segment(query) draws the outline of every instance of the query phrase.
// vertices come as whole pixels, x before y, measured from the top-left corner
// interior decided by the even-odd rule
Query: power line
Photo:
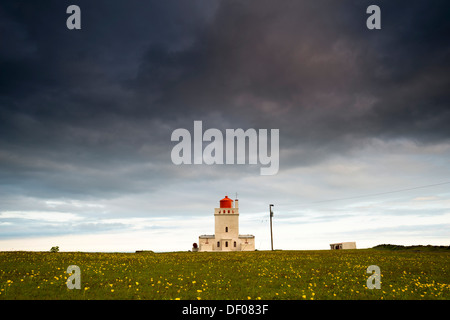
[[[339,198],[323,200],[309,202],[308,204],[303,204],[299,206],[304,206],[311,204],[316,204],[329,202],[347,200],[358,199],[360,198],[376,196],[389,194],[403,192],[408,191],[425,188],[433,187],[443,185],[450,184],[450,181],[446,181],[448,182],[445,182],[434,184],[419,186],[410,188],[395,190],[377,193],[368,194],[355,196]],[[286,205],[280,204],[280,206],[298,206],[294,204],[290,205]]]
[[[450,184],[450,180],[449,182],[445,182],[436,184],[421,186],[410,188],[396,190],[378,193],[369,194],[344,198],[331,199],[327,200],[315,201],[315,203],[320,203],[325,202],[336,201],[353,199],[365,197],[375,196],[387,194],[402,192],[407,191],[424,188],[432,187],[441,185]]]

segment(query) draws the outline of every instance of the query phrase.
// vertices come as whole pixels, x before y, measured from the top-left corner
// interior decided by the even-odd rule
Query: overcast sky
[[[256,235],[256,249],[270,249],[269,204],[274,204],[274,247],[282,249],[327,249],[332,242],[355,241],[360,249],[383,243],[450,245],[450,35],[449,2],[444,0],[372,1],[358,0],[234,1],[195,0],[183,1],[12,1],[4,0],[0,7],[0,250],[48,250],[57,244],[62,251],[132,251],[144,249],[159,251],[189,250],[201,234],[214,234],[214,209],[225,195],[240,198],[240,233]],[[260,165],[173,165],[171,133],[181,127],[193,132],[194,120],[202,121],[203,129],[279,129],[279,171],[276,175],[260,176]],[[381,31],[366,28],[367,7],[373,3],[381,8]],[[81,7],[81,30],[68,30],[66,8],[73,3]]]

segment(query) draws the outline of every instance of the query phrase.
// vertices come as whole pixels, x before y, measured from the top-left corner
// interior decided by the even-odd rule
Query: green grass
[[[400,245],[386,244],[382,244],[374,247],[372,248],[379,250],[403,250],[424,251],[446,251],[450,252],[450,246],[441,246],[425,245],[427,246],[421,245],[406,246]]]
[[[0,252],[0,299],[191,299],[300,299],[450,299],[450,251],[426,251],[359,249],[354,250],[286,251],[270,251],[205,253],[201,252],[137,253]],[[69,290],[66,285],[68,275],[65,271],[69,265],[78,265],[81,270],[81,289]],[[369,265],[378,265],[381,270],[381,289],[367,289],[366,284],[368,276],[366,270]]]

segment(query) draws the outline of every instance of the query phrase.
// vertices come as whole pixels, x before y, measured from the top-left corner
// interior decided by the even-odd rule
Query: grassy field
[[[450,299],[450,250],[443,251],[391,250],[360,249],[355,250],[287,251],[269,251],[214,253],[174,252],[168,253],[138,253],[0,252],[0,299],[187,299],[191,300],[238,299],[300,299]],[[69,265],[78,265],[81,271],[81,289],[68,289],[66,283],[68,275],[66,271]],[[366,286],[369,275],[365,272],[369,265],[378,265],[381,271],[381,289],[371,289]]]

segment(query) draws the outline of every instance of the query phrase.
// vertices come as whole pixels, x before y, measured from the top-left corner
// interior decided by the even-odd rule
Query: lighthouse
[[[215,231],[215,235],[203,235],[199,236],[199,251],[255,251],[255,239],[254,235],[239,235],[239,211],[238,198],[234,201],[227,196],[219,201],[219,208],[214,208]]]

